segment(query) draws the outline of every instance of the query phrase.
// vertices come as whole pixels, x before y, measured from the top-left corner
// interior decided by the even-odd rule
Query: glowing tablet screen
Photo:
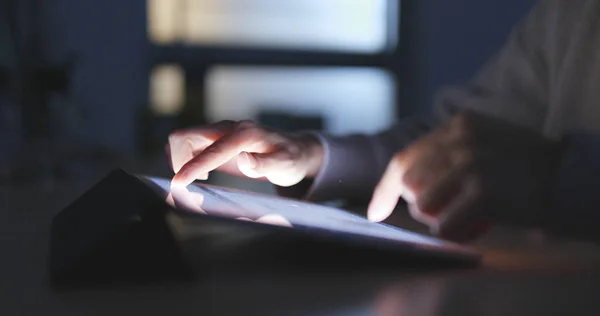
[[[459,248],[456,250],[467,250],[458,245],[383,224],[370,222],[365,218],[331,207],[288,199],[199,184],[193,184],[185,188],[171,188],[169,180],[151,177],[142,177],[160,187],[167,195],[166,199],[168,203],[176,208],[207,215],[223,217],[255,222],[272,225],[286,226],[295,229],[305,229],[315,228],[323,230],[402,242],[425,246]]]

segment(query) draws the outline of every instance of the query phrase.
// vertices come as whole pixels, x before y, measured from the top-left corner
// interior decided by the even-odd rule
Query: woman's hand
[[[414,218],[430,226],[432,231],[445,238],[463,241],[473,239],[486,231],[490,223],[497,223],[532,226],[541,225],[544,221],[544,209],[552,184],[553,174],[560,152],[558,144],[530,131],[499,120],[471,113],[464,113],[456,116],[445,125],[418,140],[393,158],[375,191],[368,210],[369,219],[381,222],[391,214],[400,196],[405,199]]]
[[[315,177],[321,167],[323,159],[323,149],[321,143],[315,138],[309,136],[299,137],[286,135],[265,129],[250,121],[222,121],[214,124],[192,129],[176,131],[170,135],[167,150],[173,170],[176,174],[172,182],[177,185],[187,185],[197,179],[207,179],[209,173],[214,170],[219,170],[230,174],[255,178],[265,178],[277,186],[292,186],[307,178]]]

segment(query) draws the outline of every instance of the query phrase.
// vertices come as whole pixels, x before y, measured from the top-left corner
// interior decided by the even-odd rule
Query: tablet
[[[296,233],[309,234],[324,238],[365,243],[375,246],[385,246],[400,250],[414,250],[425,253],[441,255],[469,261],[476,261],[481,257],[476,251],[468,247],[454,243],[419,234],[382,223],[373,223],[365,218],[337,208],[279,197],[196,183],[183,187],[172,187],[169,179],[145,176],[138,176],[138,178],[153,188],[172,207],[186,216],[211,218],[246,223],[264,229],[274,229]]]

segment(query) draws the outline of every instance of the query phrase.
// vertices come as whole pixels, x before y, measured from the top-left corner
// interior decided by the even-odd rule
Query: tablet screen
[[[177,209],[182,209],[200,214],[229,218],[260,223],[268,225],[276,225],[289,227],[293,229],[306,229],[315,228],[328,231],[356,235],[435,247],[448,246],[462,248],[458,245],[384,224],[370,222],[366,218],[332,207],[271,196],[200,184],[193,184],[183,188],[171,188],[169,180],[152,177],[142,177],[158,186],[166,196],[166,202]]]

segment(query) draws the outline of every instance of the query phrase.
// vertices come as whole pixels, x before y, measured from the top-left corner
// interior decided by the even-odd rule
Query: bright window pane
[[[148,31],[150,39],[157,44],[169,44],[178,41],[181,30],[180,29],[181,25],[177,20],[180,16],[181,12],[180,8],[181,4],[179,0],[147,0],[148,8],[147,6],[148,18]]]
[[[264,47],[292,48],[318,50],[333,50],[370,53],[384,50],[388,44],[388,5],[390,0],[148,0],[155,9],[149,9],[151,34],[160,34],[156,37],[160,43],[166,38],[177,38],[186,43],[193,44],[207,44]],[[173,15],[172,10],[178,12]]]
[[[357,132],[370,133],[386,128],[395,121],[395,87],[394,80],[385,71],[367,68],[306,68],[284,67],[258,67],[220,66],[209,72],[206,90],[206,115],[211,122],[227,119],[235,120],[250,119],[255,120],[264,112],[283,112],[301,117],[310,116],[319,116],[324,119],[325,130],[333,134],[345,134]]]
[[[170,116],[178,114],[182,109],[184,104],[185,86],[185,78],[183,70],[178,65],[161,65],[153,69],[150,80],[150,104],[152,112],[158,115]]]

